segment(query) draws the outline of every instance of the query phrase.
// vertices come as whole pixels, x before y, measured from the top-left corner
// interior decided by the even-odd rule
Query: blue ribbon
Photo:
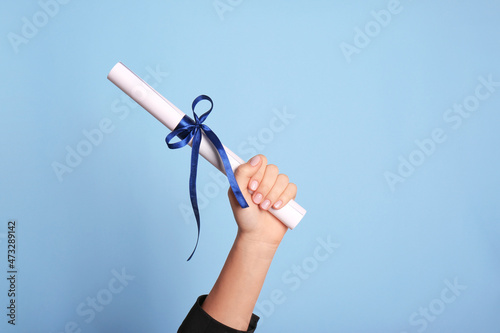
[[[182,118],[180,122],[172,132],[165,139],[166,143],[170,149],[177,149],[185,146],[193,139],[192,145],[191,162],[191,167],[189,183],[190,197],[192,206],[197,223],[198,231],[196,244],[194,249],[188,260],[189,261],[195,253],[198,244],[200,233],[200,217],[197,200],[196,185],[197,168],[198,162],[199,149],[202,137],[202,130],[216,148],[221,158],[232,190],[238,202],[242,208],[247,208],[248,205],[237,183],[228,158],[223,146],[221,142],[215,134],[207,125],[203,124],[213,108],[213,100],[208,96],[204,95],[200,95],[192,102],[192,108],[194,120],[186,115]],[[195,112],[195,108],[198,103],[204,100],[209,101],[211,105],[209,110],[199,118]],[[174,143],[169,143],[177,135],[181,140]]]

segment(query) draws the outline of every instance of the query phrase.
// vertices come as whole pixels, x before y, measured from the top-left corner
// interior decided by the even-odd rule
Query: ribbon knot
[[[213,108],[213,100],[208,96],[204,95],[200,95],[193,101],[192,106],[193,116],[194,120],[185,115],[173,131],[165,139],[167,146],[171,149],[176,149],[184,147],[192,140],[191,166],[189,183],[190,197],[193,210],[197,224],[197,240],[193,251],[188,259],[189,262],[195,252],[198,244],[200,233],[200,216],[197,202],[196,183],[199,149],[202,138],[202,134],[205,133],[206,137],[210,140],[217,150],[222,161],[232,190],[238,202],[242,208],[247,208],[248,206],[234,176],[228,157],[221,142],[212,130],[208,126],[203,123],[211,112]],[[196,105],[203,100],[207,100],[210,104],[210,109],[199,118],[195,111]],[[176,136],[180,138],[180,141],[173,143],[169,142]]]

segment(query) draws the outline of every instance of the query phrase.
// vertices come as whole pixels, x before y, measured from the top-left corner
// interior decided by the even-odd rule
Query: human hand
[[[228,195],[235,219],[238,225],[238,236],[251,241],[277,248],[288,228],[275,217],[267,211],[271,208],[279,209],[286,205],[290,200],[295,198],[297,190],[296,185],[289,182],[289,178],[284,174],[280,174],[277,166],[270,164],[268,166],[266,157],[262,155],[257,155],[248,162],[239,166],[234,173],[239,186],[249,206],[248,208],[242,209],[239,205],[230,187]],[[248,191],[253,191],[253,195]]]

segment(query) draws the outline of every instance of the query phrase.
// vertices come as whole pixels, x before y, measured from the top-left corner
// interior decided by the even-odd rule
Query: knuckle
[[[265,199],[269,200],[271,202],[271,206],[276,202],[277,198],[277,196],[271,193],[269,193],[266,197]]]
[[[267,168],[270,172],[277,173],[275,174],[279,173],[279,170],[277,166],[273,164],[269,164],[268,166],[267,164]]]
[[[278,177],[280,182],[287,183],[289,183],[289,177],[285,174],[279,174]]]
[[[260,182],[263,179],[264,173],[262,170],[260,170],[251,178],[254,179]]]
[[[259,192],[263,194],[267,194],[270,190],[270,187],[269,186],[265,184],[261,184],[258,189],[258,193]]]
[[[234,174],[236,176],[240,176],[246,174],[248,169],[247,165],[243,164],[239,166],[238,167],[235,171]]]
[[[292,191],[295,193],[297,192],[297,185],[293,183],[289,183],[289,185]]]

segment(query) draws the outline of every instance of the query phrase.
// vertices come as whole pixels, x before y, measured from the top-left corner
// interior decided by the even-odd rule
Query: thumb
[[[241,165],[234,171],[235,178],[247,202],[251,201],[251,196],[249,192],[248,194],[249,184],[250,180],[261,170],[261,166],[263,165],[265,166],[267,162],[265,156],[259,154],[250,159],[248,162]]]

